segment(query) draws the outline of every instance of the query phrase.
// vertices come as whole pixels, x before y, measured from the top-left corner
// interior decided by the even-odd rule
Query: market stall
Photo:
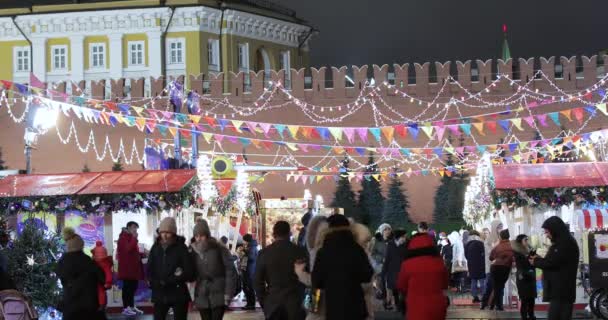
[[[580,162],[571,163],[519,164],[493,165],[490,170],[484,173],[485,177],[477,177],[485,182],[486,190],[477,196],[489,198],[493,204],[484,214],[478,215],[474,225],[478,227],[490,225],[491,220],[500,219],[513,236],[523,233],[529,235],[533,247],[538,248],[539,254],[544,255],[551,242],[545,237],[541,225],[548,217],[558,216],[568,224],[572,233],[579,244],[581,264],[589,264],[588,243],[588,231],[608,223],[606,213],[608,194],[608,163],[602,162]],[[577,303],[583,304],[587,302],[587,294],[582,285],[577,288]],[[538,280],[539,298],[538,303],[542,303],[542,275],[538,269]]]

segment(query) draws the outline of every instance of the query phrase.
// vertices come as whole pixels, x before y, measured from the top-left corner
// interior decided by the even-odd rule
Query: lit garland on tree
[[[199,157],[197,164],[197,176],[199,181],[198,192],[200,198],[204,205],[203,210],[206,213],[215,199],[218,197],[217,189],[214,184],[211,169],[210,160],[205,154]]]
[[[249,177],[248,173],[244,170],[240,169],[237,173],[236,181],[237,199],[236,197],[237,206],[242,212],[246,212],[249,206],[250,200],[252,195],[249,184]]]
[[[472,177],[470,183],[465,192],[465,202],[463,212],[463,218],[467,224],[473,226],[478,223],[487,219],[492,211],[492,193],[494,189],[494,180],[490,155],[486,153],[484,154],[477,167],[476,175]]]

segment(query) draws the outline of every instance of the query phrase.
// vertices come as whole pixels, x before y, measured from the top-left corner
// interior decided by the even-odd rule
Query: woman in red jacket
[[[449,276],[442,259],[432,238],[426,233],[421,233],[412,237],[407,246],[407,252],[405,260],[402,264],[397,283],[397,289],[401,291],[406,298],[406,320],[442,320],[446,318],[448,303],[447,298],[444,294],[444,290],[448,289],[448,280]]]
[[[144,313],[135,306],[135,295],[139,281],[144,279],[143,265],[141,260],[144,255],[139,251],[138,236],[137,232],[139,225],[133,221],[127,222],[127,227],[123,229],[119,237],[117,245],[118,280],[122,280],[123,288],[122,286],[123,315],[129,316],[133,316],[137,314],[142,314]]]

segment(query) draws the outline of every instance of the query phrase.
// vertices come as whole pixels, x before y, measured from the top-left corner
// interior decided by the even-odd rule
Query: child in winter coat
[[[91,251],[93,259],[98,266],[103,270],[105,279],[104,284],[98,285],[98,291],[99,311],[105,314],[105,308],[107,304],[107,297],[105,291],[110,289],[112,286],[112,269],[113,263],[112,259],[108,254],[107,249],[103,245],[101,241],[97,241],[95,247]]]

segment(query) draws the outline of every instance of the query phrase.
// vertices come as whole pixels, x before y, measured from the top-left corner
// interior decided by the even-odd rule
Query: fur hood
[[[470,235],[468,239],[468,242],[475,241],[479,241],[483,242],[481,238],[479,236],[475,235]]]
[[[370,245],[369,245],[372,239],[372,235],[368,228],[364,225],[359,223],[355,223],[351,225],[351,229],[356,240],[358,244],[362,246],[365,251],[368,252],[370,251]]]
[[[514,241],[510,241],[511,245],[512,248],[514,252],[519,253],[525,256],[526,256],[529,254],[530,250],[525,248],[521,243],[513,240]]]
[[[308,250],[317,249],[322,245],[325,231],[328,229],[327,218],[321,215],[317,215],[312,218],[309,222],[307,228],[306,235],[306,239],[305,239]]]

